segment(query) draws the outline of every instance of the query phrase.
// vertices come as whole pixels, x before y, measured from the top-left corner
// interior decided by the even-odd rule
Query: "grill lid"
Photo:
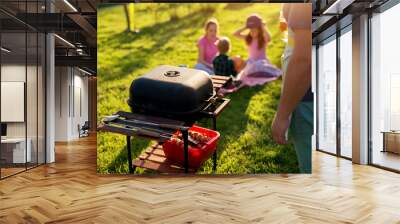
[[[163,65],[154,69],[133,81],[130,87],[130,95],[128,103],[132,111],[143,113],[155,114],[168,117],[168,116],[179,115],[189,115],[198,112],[204,108],[208,102],[209,99],[215,95],[212,82],[208,74],[200,70],[173,66]]]

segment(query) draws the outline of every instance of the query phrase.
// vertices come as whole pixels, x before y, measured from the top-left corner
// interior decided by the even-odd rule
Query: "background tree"
[[[130,17],[129,8],[128,6],[129,2],[128,4],[124,4],[124,8],[123,6],[124,10],[125,16],[127,23],[127,27],[126,31],[129,32],[131,32]]]

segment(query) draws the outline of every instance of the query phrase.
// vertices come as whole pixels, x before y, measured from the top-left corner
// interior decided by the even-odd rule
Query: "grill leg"
[[[188,153],[188,130],[183,130],[182,133],[184,144],[184,163],[185,173],[188,173],[189,168]]]
[[[213,155],[213,172],[217,171],[216,170],[217,162],[217,151],[218,147],[217,147],[214,152]],[[213,120],[213,129],[215,132],[217,128],[216,127],[216,118],[214,115]]]
[[[128,158],[129,173],[132,174],[134,173],[134,169],[132,165],[131,149],[131,136],[126,136],[127,142]]]

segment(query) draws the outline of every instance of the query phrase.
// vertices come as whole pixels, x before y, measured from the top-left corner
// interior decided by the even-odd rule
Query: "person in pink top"
[[[263,84],[267,82],[280,76],[281,71],[271,64],[267,56],[266,51],[267,46],[271,39],[271,37],[265,24],[260,16],[256,14],[252,14],[247,18],[245,26],[237,30],[234,34],[234,36],[244,40],[247,46],[248,52],[248,59],[245,66],[238,76],[238,80],[246,81],[250,86],[258,84]],[[246,34],[242,34],[246,30],[250,31]],[[247,77],[250,75],[254,77]]]
[[[244,67],[236,65],[241,64],[241,58],[234,58],[235,66],[242,68],[238,73],[237,78],[229,85],[220,89],[217,94],[222,96],[228,93],[236,92],[243,87],[250,87],[258,85],[262,85],[277,79],[281,75],[281,71],[273,65],[270,62],[267,56],[266,51],[267,46],[271,39],[270,35],[261,18],[261,17],[256,14],[252,14],[247,18],[246,25],[236,31],[233,35],[245,41],[248,51],[248,59],[245,63]],[[246,30],[250,31],[246,34],[242,34]]]
[[[205,71],[210,75],[214,74],[213,69],[213,59],[217,56],[218,52],[217,43],[218,39],[218,31],[219,27],[218,22],[215,18],[212,18],[207,21],[205,25],[205,35],[200,38],[197,43],[197,45],[199,52],[197,63],[194,68]]]

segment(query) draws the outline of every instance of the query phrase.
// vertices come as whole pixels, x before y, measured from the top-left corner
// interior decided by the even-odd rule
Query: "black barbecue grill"
[[[159,171],[164,173],[195,172],[195,170],[189,170],[188,157],[188,145],[190,140],[188,136],[188,129],[198,120],[204,118],[210,118],[213,122],[213,130],[216,130],[216,119],[229,103],[229,99],[218,97],[215,93],[230,81],[230,77],[220,76],[209,76],[202,71],[172,66],[160,66],[147,74],[133,81],[130,90],[130,97],[128,101],[132,111],[128,112],[121,111],[104,118],[98,129],[100,131],[106,131],[126,135],[127,140],[129,172],[133,173],[136,167],[140,167]],[[170,138],[177,130],[181,131],[183,136],[185,157],[184,167],[181,167],[165,158],[162,148],[162,143]],[[131,136],[143,137],[153,139],[158,142],[144,151],[137,159],[132,162],[131,157]],[[216,166],[216,150],[213,156],[213,169],[215,172]]]
[[[130,87],[130,92],[128,102],[132,112],[141,113],[151,115],[166,117],[174,119],[183,119],[190,123],[196,120],[196,115],[216,100],[216,93],[213,87],[212,81],[209,75],[203,71],[194,69],[164,65],[156,68],[144,75],[134,80]]]

